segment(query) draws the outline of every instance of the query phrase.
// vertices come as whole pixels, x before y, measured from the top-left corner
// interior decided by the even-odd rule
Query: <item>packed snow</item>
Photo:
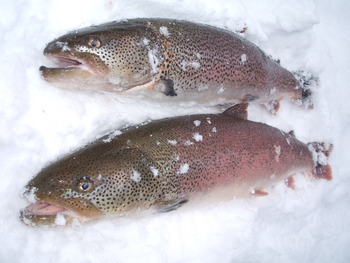
[[[161,26],[159,29],[161,34],[166,37],[169,37],[170,35],[169,31],[168,33],[168,28],[164,26]]]
[[[350,16],[350,2],[346,0],[271,0],[267,1],[251,0],[198,0],[188,1],[166,0],[120,1],[64,0],[36,0],[32,1],[4,1],[0,3],[1,60],[0,81],[0,179],[0,262],[213,262],[350,262],[350,256],[350,176],[349,155],[350,137],[350,72]],[[77,92],[57,89],[40,78],[38,67],[51,63],[41,54],[46,44],[55,38],[72,30],[109,21],[137,17],[159,17],[183,19],[204,23],[238,32],[258,46],[291,71],[304,70],[319,77],[319,86],[314,92],[314,110],[306,111],[287,101],[283,101],[276,117],[260,106],[254,105],[249,106],[249,119],[264,122],[286,131],[294,130],[297,138],[304,142],[317,141],[331,142],[335,145],[330,160],[333,171],[333,181],[316,180],[300,175],[295,177],[296,190],[288,189],[283,182],[268,190],[269,195],[207,204],[185,204],[177,210],[167,213],[106,219],[72,227],[47,227],[35,228],[24,225],[18,218],[19,211],[30,203],[21,196],[26,183],[45,165],[106,134],[127,126],[150,120],[179,115],[216,112],[220,109],[194,103],[151,102],[136,93],[131,96],[108,95],[95,92]],[[155,58],[154,50],[150,50],[150,57]],[[58,219],[59,224],[65,223]]]
[[[155,177],[157,177],[159,173],[159,170],[152,166],[151,165],[150,169],[154,176]]]
[[[141,174],[137,171],[135,169],[130,177],[130,179],[137,183],[141,180]]]
[[[179,170],[178,173],[179,174],[186,174],[187,173],[189,169],[189,165],[186,163],[182,165],[181,165]]]
[[[169,144],[174,146],[175,144],[176,146],[177,142],[176,140],[168,140],[168,142]]]
[[[201,122],[200,120],[196,120],[195,119],[194,124],[196,127],[200,126]]]
[[[193,139],[197,142],[203,141],[203,135],[202,135],[197,132],[195,133],[193,133]]]

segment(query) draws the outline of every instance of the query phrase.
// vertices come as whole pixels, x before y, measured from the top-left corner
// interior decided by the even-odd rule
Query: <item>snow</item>
[[[178,173],[179,174],[186,174],[188,172],[189,168],[189,164],[186,163],[181,165],[179,170]]]
[[[159,170],[152,166],[151,165],[150,169],[154,176],[155,177],[157,177],[159,173]]]
[[[63,216],[65,215],[59,214],[56,216],[55,223],[56,225],[61,226],[65,226],[67,222],[66,223],[66,218]]]
[[[218,92],[217,94],[222,94],[225,90],[225,88],[223,87],[221,87]]]
[[[158,66],[160,63],[159,59],[158,58],[158,50],[154,49],[149,49],[148,53],[148,57],[150,65],[152,70],[150,71],[154,74],[155,74],[159,71]]]
[[[189,69],[199,69],[200,67],[200,63],[197,61],[192,61],[190,62],[184,61],[181,63],[181,67],[183,71],[187,71]]]
[[[184,143],[185,146],[189,146],[195,144],[189,140],[186,140]]]
[[[278,146],[274,145],[275,153],[276,153],[275,158],[276,162],[279,162],[279,160],[281,153],[281,146],[277,145]]]
[[[137,183],[141,180],[141,175],[138,171],[134,170],[133,171],[133,172],[131,176],[130,175],[130,179]]]
[[[146,46],[148,46],[150,42],[147,38],[143,38],[142,41],[142,43]]]
[[[198,127],[200,126],[201,122],[200,120],[195,120],[194,123],[195,126]]]
[[[177,143],[177,141],[175,140],[167,140],[168,142],[168,144],[175,146]]]
[[[170,36],[170,33],[168,32],[168,28],[164,26],[161,26],[159,29],[160,32],[163,36],[168,37]]]
[[[242,54],[241,57],[241,62],[239,63],[244,64],[247,60],[247,55],[246,54]]]
[[[349,152],[350,138],[349,83],[350,39],[349,22],[350,2],[345,0],[273,0],[269,1],[247,0],[222,0],[166,1],[148,0],[143,1],[38,0],[34,1],[2,1],[0,11],[1,50],[0,91],[0,168],[0,235],[0,262],[208,262],[350,262],[350,200],[349,189],[350,181]],[[50,228],[34,228],[26,226],[19,221],[18,212],[29,203],[19,195],[28,181],[47,164],[111,131],[147,120],[179,115],[219,111],[209,107],[183,103],[178,104],[143,100],[142,95],[114,96],[92,92],[75,92],[54,88],[39,77],[38,67],[51,63],[41,54],[47,42],[71,30],[108,21],[135,17],[162,17],[186,19],[238,31],[247,28],[243,36],[253,42],[291,71],[304,69],[318,76],[320,84],[313,97],[315,108],[311,111],[305,111],[288,102],[283,102],[277,116],[273,116],[257,105],[249,106],[249,119],[265,122],[286,131],[294,130],[298,139],[305,142],[316,141],[332,142],[335,146],[330,159],[334,177],[332,181],[312,180],[300,175],[295,177],[296,190],[289,189],[282,183],[269,190],[268,196],[197,205],[186,203],[180,209],[168,213],[105,219],[79,226]],[[150,57],[155,59],[155,51],[150,50]]]
[[[112,132],[109,134],[108,134],[107,138],[103,139],[103,142],[107,143],[112,141],[113,139],[114,138],[119,135],[123,133],[119,130],[115,130],[117,131]]]
[[[37,201],[36,193],[38,189],[36,187],[32,187],[29,191],[26,191],[24,195],[25,195],[25,198],[29,201],[27,202],[34,203],[35,203],[36,199]]]
[[[69,49],[68,44],[67,42],[59,42],[59,41],[55,44],[61,47],[62,51],[70,51],[70,47]]]
[[[317,151],[314,146],[315,145],[309,144],[308,147],[309,150],[312,154],[314,162],[319,164],[322,165],[327,165],[328,162],[327,157],[324,153],[323,151],[325,150],[325,151],[329,150],[329,145],[325,145],[323,148],[321,145],[321,151]],[[319,144],[318,147],[320,147]]]
[[[197,132],[193,133],[193,139],[197,142],[203,141],[203,136],[201,135]]]

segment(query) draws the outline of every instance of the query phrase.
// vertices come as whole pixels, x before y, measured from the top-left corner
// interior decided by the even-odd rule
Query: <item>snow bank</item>
[[[349,112],[350,84],[349,63],[350,59],[349,2],[345,0],[328,1],[324,0],[277,0],[263,1],[253,0],[155,1],[36,0],[32,1],[3,1],[0,5],[1,66],[0,75],[0,179],[0,262],[348,262],[350,258],[350,216],[349,173],[350,117]],[[192,206],[188,204],[176,211],[165,214],[102,220],[79,227],[63,228],[30,228],[18,221],[18,211],[28,204],[20,195],[26,183],[45,165],[63,155],[110,131],[147,120],[191,113],[215,112],[217,109],[191,104],[157,104],[137,98],[115,96],[93,93],[78,93],[57,89],[41,80],[38,70],[39,66],[48,63],[41,53],[47,42],[72,29],[113,20],[133,17],[165,17],[186,19],[235,30],[247,28],[245,36],[275,58],[280,59],[283,66],[290,70],[304,69],[319,76],[320,85],[314,94],[315,110],[307,112],[287,102],[283,102],[278,117],[273,117],[256,105],[249,108],[249,118],[267,123],[287,131],[293,129],[301,141],[331,141],[335,146],[331,159],[334,178],[331,182],[309,180],[301,175],[296,178],[297,191],[286,188],[283,183],[276,186],[267,197],[236,200],[205,206]]]

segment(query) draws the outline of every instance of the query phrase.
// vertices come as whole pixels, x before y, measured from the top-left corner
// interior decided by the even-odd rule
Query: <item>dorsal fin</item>
[[[248,115],[247,111],[248,105],[248,103],[242,103],[231,107],[226,110],[222,113],[228,116],[243,119],[247,119]]]
[[[290,135],[295,138],[296,138],[294,130],[291,130],[287,133]]]

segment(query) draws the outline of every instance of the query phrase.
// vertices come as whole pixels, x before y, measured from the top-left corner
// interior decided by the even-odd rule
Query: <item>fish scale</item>
[[[151,122],[143,125],[130,127],[114,138],[107,136],[43,169],[39,174],[28,183],[26,194],[32,194],[37,202],[22,211],[22,220],[40,224],[51,222],[57,213],[44,215],[38,207],[43,203],[48,204],[45,209],[53,211],[67,210],[75,213],[62,215],[68,218],[92,219],[106,215],[117,214],[121,215],[151,208],[163,212],[177,208],[187,202],[210,196],[220,200],[248,196],[252,193],[260,193],[270,186],[299,172],[311,173],[318,178],[331,179],[330,167],[324,162],[325,157],[320,164],[315,156],[320,153],[327,157],[330,151],[324,144],[305,144],[297,140],[292,133],[286,133],[265,124],[246,120],[246,104],[234,106],[222,114],[205,114],[175,117]]]

